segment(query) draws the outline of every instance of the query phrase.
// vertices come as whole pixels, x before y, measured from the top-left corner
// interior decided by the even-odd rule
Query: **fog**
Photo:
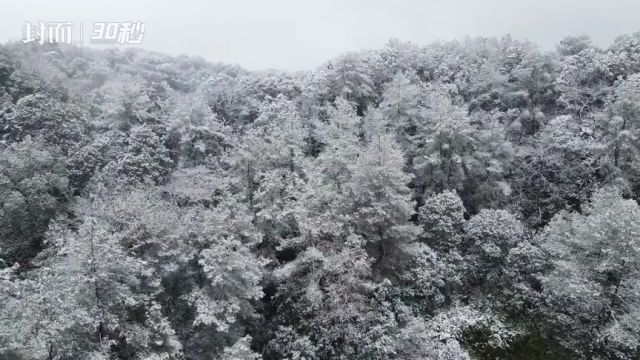
[[[607,46],[617,35],[639,31],[638,16],[640,1],[610,1],[573,0],[565,1],[537,0],[494,0],[484,1],[466,0],[434,1],[406,0],[402,1],[358,0],[297,1],[293,0],[260,1],[242,0],[228,2],[195,0],[171,1],[134,1],[113,0],[105,2],[67,1],[46,2],[26,0],[4,6],[0,16],[0,41],[20,40],[25,21],[70,21],[84,24],[85,33],[90,33],[92,21],[141,21],[146,23],[146,32],[142,48],[173,54],[202,55],[208,60],[239,64],[252,70],[272,68],[291,70],[313,69],[328,59],[349,50],[379,47],[392,38],[424,44],[439,40],[459,39],[465,36],[501,36],[508,33],[517,38],[528,39],[537,43],[544,49],[550,49],[565,35],[588,34],[598,46]]]

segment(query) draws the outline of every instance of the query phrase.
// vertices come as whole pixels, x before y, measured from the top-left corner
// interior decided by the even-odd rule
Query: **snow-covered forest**
[[[293,359],[640,359],[640,93],[640,33],[618,37],[608,48],[595,47],[587,36],[567,37],[551,52],[512,37],[467,39],[424,46],[392,40],[384,48],[347,53],[310,72],[249,71],[237,66],[210,63],[198,57],[173,57],[138,49],[102,50],[58,44],[47,45],[10,43],[0,46],[0,359]]]

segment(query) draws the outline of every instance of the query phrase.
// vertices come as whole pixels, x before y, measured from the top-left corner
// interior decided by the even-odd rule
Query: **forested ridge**
[[[305,359],[640,359],[640,91],[640,33],[618,37],[608,48],[597,48],[587,36],[566,37],[552,52],[513,38],[472,38],[423,46],[394,40],[380,49],[347,53],[309,72],[248,71],[238,66],[209,63],[198,57],[170,56],[137,49],[105,50],[67,46],[8,43],[0,47],[0,359]]]

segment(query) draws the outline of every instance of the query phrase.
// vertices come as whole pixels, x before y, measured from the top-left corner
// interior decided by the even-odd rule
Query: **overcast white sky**
[[[239,64],[252,70],[272,68],[291,70],[305,70],[312,69],[333,57],[349,50],[380,47],[392,38],[423,44],[467,36],[501,36],[510,32],[514,37],[532,40],[544,48],[550,49],[565,35],[589,34],[597,45],[606,46],[618,35],[640,31],[640,0],[630,0],[374,0],[243,0],[223,1],[188,0],[174,1],[144,0],[106,0],[102,1],[70,0],[45,1],[29,0],[1,0],[0,5],[0,42],[21,39],[25,21],[70,21],[83,24],[87,34],[91,33],[91,24],[95,21],[141,21],[147,23],[143,48],[171,54],[201,55],[208,60]]]

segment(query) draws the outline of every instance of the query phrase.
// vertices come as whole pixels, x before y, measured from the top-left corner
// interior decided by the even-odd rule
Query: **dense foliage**
[[[479,38],[421,46],[392,40],[383,49],[348,53],[309,73],[255,72],[186,56],[172,57],[140,50],[96,50],[59,45],[9,44],[0,47],[0,359],[454,359],[640,359],[640,74],[640,33],[619,37],[608,49],[596,48],[587,37],[566,37],[552,53],[513,38]]]

